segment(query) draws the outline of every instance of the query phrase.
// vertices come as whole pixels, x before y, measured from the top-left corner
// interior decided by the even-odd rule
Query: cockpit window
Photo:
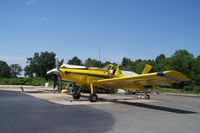
[[[116,70],[116,68],[114,66],[108,65],[105,67],[103,68],[106,69],[109,73],[114,75]]]
[[[110,69],[110,65],[108,65],[104,67],[105,70],[109,70]]]

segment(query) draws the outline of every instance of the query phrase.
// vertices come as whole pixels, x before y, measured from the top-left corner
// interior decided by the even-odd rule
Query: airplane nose
[[[55,58],[55,66],[57,67],[47,72],[47,74],[53,73],[54,75],[54,86],[53,84],[54,88],[55,89],[58,84],[58,82],[60,79],[59,70],[61,67],[64,61],[64,60],[63,58],[60,62],[59,60],[57,56]]]

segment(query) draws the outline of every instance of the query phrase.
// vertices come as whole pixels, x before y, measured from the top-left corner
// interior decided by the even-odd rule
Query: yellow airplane
[[[82,87],[86,86],[90,88],[91,93],[89,97],[89,101],[91,102],[95,102],[98,100],[98,96],[97,96],[95,91],[99,88],[116,89],[120,89],[118,88],[129,90],[141,90],[146,91],[149,86],[164,85],[171,85],[169,84],[190,80],[188,77],[181,73],[177,71],[172,70],[161,72],[151,72],[152,68],[153,67],[147,64],[144,69],[142,73],[143,74],[137,74],[126,76],[128,75],[123,74],[121,70],[116,66],[112,64],[110,64],[107,66],[103,68],[98,68],[82,66],[63,64],[63,59],[60,63],[57,58],[56,58],[56,68],[53,69],[47,72],[47,74],[53,73],[57,75],[58,79],[58,80],[67,81],[75,84],[79,86],[81,86],[80,87],[77,91],[73,93],[73,98],[78,100],[81,96],[80,92]],[[145,99],[149,99],[151,97],[146,93]],[[56,80],[55,83],[56,85]]]

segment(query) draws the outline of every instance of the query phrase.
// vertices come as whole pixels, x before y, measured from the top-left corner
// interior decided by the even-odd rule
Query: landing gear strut
[[[92,102],[96,102],[98,100],[98,96],[94,93],[94,89],[92,84],[90,84],[91,93],[89,97],[89,101]]]

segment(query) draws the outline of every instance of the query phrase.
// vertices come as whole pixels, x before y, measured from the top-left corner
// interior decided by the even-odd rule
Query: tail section
[[[146,64],[143,70],[142,74],[146,74],[151,72],[153,67],[151,65],[147,64]]]

